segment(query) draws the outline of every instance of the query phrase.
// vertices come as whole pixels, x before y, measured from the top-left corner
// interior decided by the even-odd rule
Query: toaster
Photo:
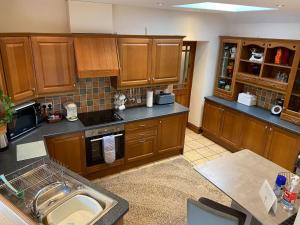
[[[159,105],[170,104],[174,103],[175,101],[175,94],[173,93],[160,93],[156,95],[155,96],[155,103]]]

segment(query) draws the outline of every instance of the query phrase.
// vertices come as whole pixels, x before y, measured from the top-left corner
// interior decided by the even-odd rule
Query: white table
[[[215,160],[213,160],[195,167],[195,170],[203,176],[233,200],[233,206],[240,206],[248,215],[252,215],[254,218],[251,224],[259,224],[259,222],[264,225],[278,225],[292,215],[290,214],[282,208],[281,204],[278,204],[276,215],[267,213],[261,200],[258,193],[264,180],[268,180],[272,187],[279,172],[287,172],[287,170],[260,156],[248,150],[243,150],[232,154],[229,154]],[[297,208],[299,203],[297,202]]]

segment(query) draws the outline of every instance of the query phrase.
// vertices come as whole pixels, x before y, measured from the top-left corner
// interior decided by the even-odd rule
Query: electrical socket
[[[43,106],[46,106],[46,110],[48,107],[48,105],[51,105],[51,108],[53,108],[53,103],[51,102],[45,102],[47,103],[42,103],[41,105],[43,109]]]

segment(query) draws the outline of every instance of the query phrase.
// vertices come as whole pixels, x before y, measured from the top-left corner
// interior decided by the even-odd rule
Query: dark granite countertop
[[[246,114],[261,120],[272,124],[276,126],[287,130],[296,134],[300,135],[300,126],[294,124],[287,121],[283,120],[278,116],[272,115],[270,111],[254,106],[247,106],[239,103],[226,100],[223,99],[215,96],[204,97],[208,100],[219,104],[238,111]]]
[[[72,122],[65,120],[54,124],[42,123],[40,127],[21,137],[16,140],[9,143],[8,150],[0,153],[0,174],[8,174],[40,159],[42,157],[21,161],[17,161],[16,154],[16,148],[18,144],[23,144],[42,140],[46,137],[84,131],[90,129],[119,124],[123,124],[135,121],[160,117],[170,115],[188,112],[188,108],[176,103],[168,105],[155,105],[151,108],[143,107],[145,106],[126,109],[117,113],[124,119],[122,121],[85,127],[79,120]],[[75,173],[71,172],[77,179],[117,200],[119,203],[96,224],[103,225],[111,225],[113,224],[128,211],[128,202],[125,200],[93,184],[84,178]]]

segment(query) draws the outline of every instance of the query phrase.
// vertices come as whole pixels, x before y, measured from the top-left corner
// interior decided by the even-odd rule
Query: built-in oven
[[[114,135],[115,139],[115,146],[116,160],[124,158],[124,140],[125,136],[124,125],[115,125],[117,126],[112,126],[101,128],[93,129],[85,131],[86,154],[86,163],[88,167],[96,165],[106,163],[104,162],[103,147],[103,137],[105,136]]]

